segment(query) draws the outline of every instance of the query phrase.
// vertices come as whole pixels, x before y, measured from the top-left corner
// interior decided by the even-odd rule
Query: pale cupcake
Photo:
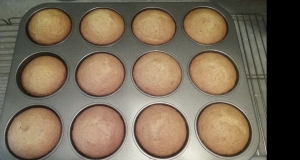
[[[93,54],[89,56],[85,59],[83,61],[78,68],[76,76],[77,82],[79,86],[82,90],[88,94],[95,96],[106,96],[111,94],[118,90],[122,84],[124,80],[125,76],[125,70],[123,65],[119,59],[111,54],[98,52]]]
[[[12,119],[12,121],[8,128],[7,135],[7,143],[10,150],[17,156],[22,159],[37,159],[45,156],[53,150],[58,143],[61,135],[62,126],[60,120],[54,112],[49,109],[41,107],[31,108],[26,110],[22,112]]]
[[[222,15],[218,12],[213,9],[207,8],[198,8],[191,11],[185,16],[183,24],[184,28],[185,31],[188,36],[195,41],[202,44],[214,44],[224,39],[227,33],[227,25],[226,21]]]
[[[137,14],[132,23],[132,29],[133,33],[137,38],[138,39],[143,42],[150,45],[160,45],[166,43],[171,40],[175,33],[176,27],[175,23],[173,19],[167,12],[157,9],[147,9]]]
[[[197,128],[198,134],[201,140],[205,146],[213,152],[220,155],[225,156],[233,156],[238,154],[242,152],[246,148],[251,136],[250,126],[249,125],[247,119],[241,111],[234,107],[228,104],[222,103],[216,103],[210,105],[203,110],[200,115],[197,122]]]
[[[171,56],[165,53],[161,52],[153,51],[155,52],[150,52],[145,54],[137,60],[134,66],[133,71],[133,77],[136,84],[142,91],[148,94],[155,96],[164,96],[171,93],[176,90],[179,85],[181,81],[182,74],[181,69],[177,61]]]
[[[117,151],[120,147],[124,139],[125,135],[125,126],[123,120],[119,114],[119,113],[109,107],[101,105],[97,105],[86,109],[77,116],[73,124],[71,133],[72,139],[77,150],[81,152],[84,155],[89,158],[102,158],[107,157],[111,155]]]
[[[33,96],[37,97],[41,97],[50,95],[54,93],[60,89],[64,83],[66,79],[67,71],[67,69],[64,63],[59,59],[55,57],[46,55],[44,56],[40,56],[30,61],[25,67],[22,72],[21,78],[21,82],[22,86],[27,93]]]
[[[51,45],[56,44],[63,41],[69,34],[70,33],[72,24],[71,25],[71,20],[68,15],[64,12],[62,10],[53,8],[48,8],[50,9],[44,9],[35,13],[29,21],[28,26],[28,34],[31,39],[36,43],[43,45]]]
[[[191,79],[196,86],[201,90],[207,93],[215,95],[220,95],[225,94],[231,91],[235,86],[237,82],[238,75],[234,65],[228,58],[223,55],[219,53],[213,52],[204,52],[206,53],[201,53],[195,57],[193,59],[190,64],[189,72]]]
[[[113,43],[117,41],[122,35],[124,31],[125,27],[124,21],[123,19],[117,12],[110,9],[103,8],[100,8],[93,10],[85,15],[81,22],[80,27],[80,31],[83,37],[89,42],[96,45],[108,45]]]
[[[141,112],[136,121],[135,126],[135,135],[138,142],[141,147],[148,153],[153,156],[161,158],[166,157],[170,157],[176,155],[183,148],[187,138],[188,133],[187,129],[187,125],[184,119],[180,113],[175,109],[167,105],[161,104],[155,104],[148,107]]]

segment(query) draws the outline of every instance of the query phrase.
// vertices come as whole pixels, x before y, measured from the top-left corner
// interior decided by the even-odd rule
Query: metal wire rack
[[[267,153],[267,22],[267,15],[232,15],[235,23],[238,35],[239,41],[244,63],[248,81],[249,86],[251,93],[252,101],[255,111],[260,133],[260,143],[258,149],[256,153],[256,158],[261,157],[265,157],[266,159]]]
[[[231,15],[234,20],[238,36],[246,72],[252,100],[255,111],[260,133],[260,143],[258,149],[256,153],[252,159],[266,159],[267,155],[267,15]],[[7,20],[3,19],[0,19],[0,117],[1,115],[2,107],[4,103],[6,88],[10,71],[10,68],[13,57],[15,43],[21,17],[14,17]]]
[[[14,48],[15,44],[20,20],[21,22],[21,18],[17,17],[15,18],[9,18],[8,20],[0,19],[0,116],[1,114],[2,108],[4,101],[7,84],[10,71],[10,68],[13,56]]]

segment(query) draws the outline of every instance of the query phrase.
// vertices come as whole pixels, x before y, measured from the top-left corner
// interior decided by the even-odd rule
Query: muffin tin
[[[62,123],[62,132],[60,140],[55,149],[40,159],[88,159],[74,148],[70,135],[73,121],[84,108],[98,104],[110,106],[119,112],[125,123],[125,138],[120,148],[113,154],[104,159],[219,159],[250,159],[256,152],[259,141],[259,137],[257,124],[245,73],[243,61],[233,20],[228,12],[216,4],[205,2],[129,2],[127,3],[47,3],[34,7],[25,14],[21,20],[16,42],[6,94],[0,122],[0,158],[7,159],[19,159],[8,149],[6,136],[8,127],[13,117],[28,107],[43,106],[52,109],[59,117]],[[248,146],[239,154],[232,156],[222,156],[209,151],[201,141],[197,133],[197,120],[201,110],[210,104],[219,102],[231,104],[240,110],[248,119],[251,129],[251,135]],[[187,123],[188,136],[184,146],[178,153],[168,157],[162,158],[151,155],[141,149],[136,140],[134,133],[134,126],[138,115],[146,107],[158,103],[166,104],[172,106],[182,114]],[[158,51],[167,53],[177,60],[182,70],[182,78],[179,87],[173,92],[164,96],[151,96],[141,91],[134,82],[132,75],[134,65],[140,56],[150,51]],[[76,70],[82,60],[87,56],[97,52],[103,52],[113,54],[123,63],[125,70],[125,78],[120,88],[112,94],[101,97],[97,97],[86,94],[78,87],[76,80]],[[238,73],[238,80],[234,89],[223,95],[211,95],[201,91],[193,84],[189,76],[189,64],[196,55],[206,51],[213,51],[227,56],[234,64]],[[54,94],[44,97],[34,97],[26,93],[22,87],[20,80],[22,70],[30,60],[41,55],[51,55],[57,57],[64,62],[67,68],[67,78],[63,86]],[[85,14],[96,8],[108,8],[120,13],[125,23],[125,31],[119,40],[110,45],[100,46],[94,45],[86,41],[80,34],[80,23]],[[36,44],[27,36],[27,25],[32,15],[38,11],[47,8],[59,8],[68,14],[72,22],[72,28],[67,38],[58,44],[47,46]],[[212,45],[205,45],[195,42],[186,35],[182,24],[185,16],[192,8],[205,7],[214,9],[224,16],[228,29],[226,36],[222,41]],[[136,14],[147,8],[154,8],[164,10],[172,16],[176,24],[176,31],[174,37],[165,44],[155,46],[142,43],[133,35],[131,27],[132,21]]]

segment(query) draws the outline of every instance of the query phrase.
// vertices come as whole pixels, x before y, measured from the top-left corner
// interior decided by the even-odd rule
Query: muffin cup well
[[[59,8],[44,8],[37,11],[33,14],[31,16],[28,21],[26,25],[26,33],[28,38],[34,43],[38,45],[47,46],[52,46],[63,42],[69,35],[72,29],[72,21],[68,13],[67,13],[63,10]]]
[[[95,159],[93,158],[102,159],[108,159],[112,157],[119,152],[119,151],[122,147],[126,138],[127,131],[126,130],[126,125],[124,117],[119,110],[118,110],[114,107],[108,104],[91,104],[81,109],[75,116],[72,121],[69,132],[70,136],[70,140],[71,146],[74,152],[80,157],[84,159],[88,158],[89,159]],[[97,115],[102,117],[102,119],[97,118],[97,122],[93,121],[89,121],[88,124],[82,124],[85,125],[87,130],[91,129],[92,125],[95,129],[99,130],[99,126],[104,125],[97,123],[101,121],[103,123],[107,123],[104,121],[107,121],[110,117],[106,116],[105,118],[105,114],[104,111],[109,111],[110,113],[113,112],[113,114],[118,114],[118,116],[114,118],[118,118],[122,121],[123,129],[123,136],[121,141],[119,145],[110,153],[104,155],[100,152],[106,149],[111,146],[107,146],[104,148],[100,148],[98,152],[102,154],[100,155],[99,153],[98,157],[91,157],[91,155],[96,155],[90,151],[85,150],[82,146],[84,143],[82,142],[77,142],[77,146],[74,139],[75,137],[78,141],[78,138],[73,131],[74,129],[75,122],[77,122],[77,128],[78,126],[79,128],[78,123],[83,122],[83,123],[88,122],[84,120],[85,119],[93,118],[95,119],[96,117],[86,117],[88,113],[84,113],[90,109],[102,109],[101,112],[97,111]],[[91,141],[102,139],[106,140],[107,136],[112,136],[112,134],[108,135],[103,130],[98,134],[102,135],[97,137],[92,137],[95,138]],[[93,144],[93,142],[89,142],[91,139],[87,139],[88,135],[87,135],[82,138],[81,141],[87,142],[92,146],[96,147],[97,145],[98,144]],[[81,121],[77,121],[77,120],[83,113],[85,117],[84,119],[81,116]],[[84,130],[76,130],[81,132]],[[117,139],[120,137],[116,137],[113,139]],[[90,116],[95,116],[96,114],[92,115]],[[107,142],[102,142],[105,143],[109,143]],[[110,128],[108,129],[112,129],[114,128]],[[90,132],[94,132],[96,131],[92,131]]]
[[[175,158],[181,154],[185,149],[189,140],[189,126],[185,117],[181,111],[174,107],[174,105],[165,103],[166,102],[155,102],[157,103],[150,104],[142,108],[137,114],[134,119],[133,130],[133,135],[136,145],[140,150],[141,152],[147,156],[152,159],[171,159]],[[169,110],[166,112],[173,113],[177,113],[174,115],[175,114],[171,115],[177,118],[178,114],[181,117],[184,122],[185,134],[186,134],[184,142],[179,147],[174,153],[166,155],[158,155],[158,153],[160,149],[155,148],[156,151],[153,150],[153,146],[152,149],[149,145],[145,146],[145,141],[144,143],[144,147],[140,140],[138,140],[138,133],[137,129],[140,129],[137,125],[142,114],[148,109],[150,109],[154,107],[162,107]],[[157,138],[163,134],[164,134],[163,129],[164,131],[163,125],[167,125],[165,124],[160,124],[160,120],[165,120],[163,119],[152,119],[155,117],[155,113],[153,113],[150,118],[152,122],[153,121],[154,125],[158,125],[155,131],[149,134],[156,134],[153,136]],[[165,110],[161,118],[171,119],[175,120],[174,117],[163,117],[166,116]],[[149,142],[150,143],[156,143],[157,140],[153,140],[155,141]],[[159,112],[161,111],[157,110],[156,114],[160,114]],[[171,152],[171,147],[170,150],[164,152]],[[150,126],[146,126],[146,128],[152,127]],[[147,134],[150,132],[145,132],[147,133],[143,133],[143,134]],[[171,134],[166,135],[170,137]],[[173,128],[175,126],[171,126],[172,129]],[[170,142],[170,139],[166,141]],[[167,154],[165,153],[160,153],[163,154]],[[178,130],[176,131],[180,131],[182,130]],[[167,119],[166,122],[168,121]],[[142,123],[144,122],[139,122]],[[176,125],[178,124],[173,124]],[[179,126],[182,127],[184,126]],[[141,136],[144,137],[146,136]],[[178,138],[180,137],[175,137]],[[181,136],[180,139],[182,138]]]
[[[226,37],[228,30],[228,26],[227,21],[222,13],[221,13],[213,8],[207,7],[197,7],[187,12],[189,13],[186,13],[182,23],[184,32],[185,32],[186,36],[190,38],[193,41],[199,44],[206,45],[215,45],[221,42]]]
[[[160,8],[152,8],[148,7],[141,10],[137,13],[135,15],[132,20],[131,25],[131,30],[134,37],[140,42],[147,45],[154,46],[158,46],[163,45],[167,43],[172,40],[176,32],[176,23],[173,17],[169,12],[164,9]]]
[[[252,140],[252,126],[249,121],[248,116],[239,108],[234,105],[227,102],[223,102],[219,101],[208,104],[198,111],[195,121],[195,131],[198,139],[201,145],[209,152],[213,155],[220,158],[234,158],[241,157],[246,151],[249,147]],[[235,137],[243,135],[241,134],[246,134],[242,136],[248,137],[245,144],[245,139],[242,140]],[[201,119],[200,120],[200,116],[206,111],[206,112]],[[231,140],[233,141],[224,144],[227,140]],[[201,131],[203,130],[210,130],[212,131]],[[210,109],[212,110],[207,111],[205,109]],[[201,120],[202,120],[202,124],[199,124]],[[244,147],[239,147],[240,144]],[[202,129],[198,127],[201,125]],[[211,133],[208,136],[207,133]],[[243,127],[240,126],[243,124]],[[235,131],[235,133],[231,133]],[[247,131],[243,130],[246,129]],[[213,107],[214,109],[211,109]],[[226,134],[226,136],[223,135]]]
[[[44,159],[51,155],[56,149],[59,145],[62,138],[63,132],[63,125],[61,117],[52,107],[46,106],[42,104],[35,104],[23,108],[16,113],[9,121],[6,128],[5,133],[5,142],[8,150],[15,158],[22,159],[32,158],[37,159]],[[22,120],[15,123],[15,125],[20,125],[20,129],[18,129],[25,133],[33,130],[36,128],[31,128],[36,126],[40,126],[37,121],[32,121],[33,117],[33,115],[38,116],[38,114],[32,111],[38,109],[46,109],[47,111],[51,111],[51,115],[47,114],[46,117],[39,117],[39,120],[43,120],[41,118],[45,119],[45,122],[49,122],[50,118],[54,115],[58,119],[51,119],[57,121],[58,120],[61,126],[59,127],[60,129],[59,137],[55,138],[56,142],[57,143],[46,150],[46,153],[40,154],[36,152],[41,151],[41,150],[37,148],[41,147],[43,146],[35,146],[32,144],[33,140],[30,141],[30,143],[26,143],[26,139],[22,139],[22,140],[15,138],[14,138],[13,142],[8,140],[9,132],[10,128],[12,124],[18,116],[25,113],[26,110],[26,117],[23,115]],[[39,140],[40,136],[44,134],[49,134],[51,129],[47,131],[37,129],[35,130],[41,133],[37,134],[33,133],[31,133],[36,135],[34,142],[40,143],[42,143],[38,141],[43,141],[48,140],[44,138]],[[12,149],[16,151],[12,151],[9,144],[11,144],[18,145],[17,149]],[[48,137],[49,142],[55,139]],[[35,150],[35,152],[31,153],[25,153],[28,151],[29,152],[33,150]],[[23,146],[23,149],[20,149],[20,146]],[[45,116],[45,112],[41,113]],[[47,136],[52,136],[53,134],[52,132],[52,134]],[[15,132],[21,132],[16,130]],[[57,125],[53,126],[51,127],[57,127],[55,126]],[[25,155],[28,157],[23,157]],[[34,126],[32,125],[37,124]],[[24,129],[22,128],[21,127],[24,127]],[[30,114],[28,112],[29,110]],[[14,129],[16,129],[15,126]],[[19,136],[21,136],[20,133]],[[28,139],[27,142],[29,142]],[[26,120],[28,121],[23,121]],[[49,128],[44,128],[47,129]],[[25,138],[27,137],[22,137]],[[15,141],[18,140],[20,141]],[[29,148],[32,147],[31,149]],[[14,153],[17,152],[19,153]]]
[[[138,90],[147,95],[152,96],[163,96],[161,97],[167,96],[175,92],[179,87],[181,83],[183,76],[182,70],[180,65],[176,59],[168,53],[161,51],[157,51],[153,50],[155,51],[150,51],[145,53],[138,58],[135,62],[132,69],[132,79],[134,83]]]
[[[86,13],[83,17],[80,22],[79,31],[83,39],[89,43],[98,46],[106,46],[111,45],[115,43],[120,40],[124,33],[125,29],[125,22],[121,14],[114,10],[115,9],[107,8],[94,8]]]
[[[51,96],[56,93],[61,89],[62,89],[66,82],[68,78],[69,73],[68,72],[68,66],[66,62],[60,55],[48,52],[38,52],[40,53],[35,53],[29,56],[22,61],[17,70],[16,75],[16,83],[21,92],[30,97],[37,98],[43,98]],[[46,93],[46,91],[39,91],[42,92],[35,95],[31,94],[30,91],[26,91],[22,84],[22,75],[24,70],[28,64],[37,58],[42,57],[44,56],[49,56],[54,58],[58,60],[62,63],[65,68],[65,74],[64,78],[62,77],[60,77],[64,79],[62,83],[55,87],[57,89],[51,89],[51,93],[50,91]],[[55,75],[54,71],[53,74],[50,69],[47,73]],[[35,80],[33,76],[29,79]],[[40,79],[43,77],[37,77],[37,79],[40,78]],[[56,79],[55,77],[51,77],[51,78]],[[44,94],[42,95],[37,95],[39,94]],[[47,74],[45,71],[44,74]],[[42,87],[40,86],[35,86],[38,87]],[[56,84],[51,84],[54,85]]]
[[[105,97],[111,95],[115,93],[120,89],[123,84],[125,80],[126,73],[124,65],[122,61],[116,56],[110,53],[106,52],[95,52],[87,55],[82,59],[81,59],[76,68],[76,73],[75,77],[77,85],[83,93],[89,96],[96,97]]]
[[[191,59],[189,63],[188,72],[189,78],[192,84],[200,91],[204,93],[209,95],[220,96],[230,94],[236,87],[239,81],[239,71],[236,64],[229,56],[219,51],[209,50],[208,51],[204,51],[196,55]]]

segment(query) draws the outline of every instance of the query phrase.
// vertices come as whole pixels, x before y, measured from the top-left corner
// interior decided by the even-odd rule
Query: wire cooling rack
[[[234,20],[238,36],[246,72],[253,105],[255,110],[257,120],[260,134],[260,142],[256,154],[251,158],[254,160],[267,159],[267,15],[254,15],[231,15]],[[10,67],[12,61],[17,34],[21,17],[14,17],[6,20],[4,19],[0,19],[0,117],[1,115],[2,107],[4,103],[6,88],[10,71]]]

